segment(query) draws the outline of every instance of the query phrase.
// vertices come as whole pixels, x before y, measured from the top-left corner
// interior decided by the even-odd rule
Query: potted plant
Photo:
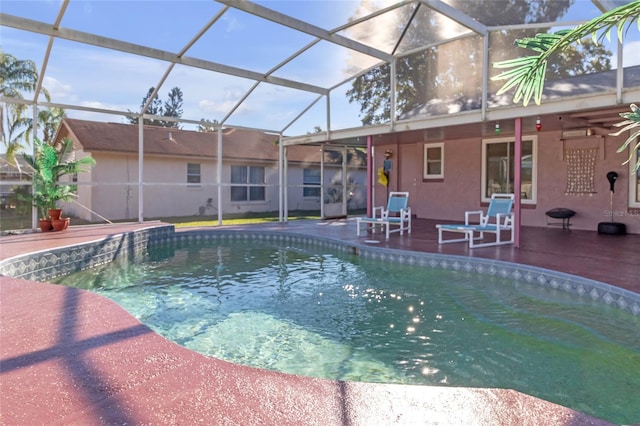
[[[57,229],[64,229],[68,224],[68,218],[62,219],[59,205],[59,201],[69,201],[73,199],[77,191],[77,184],[60,183],[60,179],[64,176],[86,171],[86,167],[91,167],[95,165],[95,160],[90,157],[76,159],[72,139],[64,138],[61,144],[57,147],[36,138],[34,142],[34,155],[22,154],[31,169],[33,174],[33,187],[30,194],[23,195],[22,199],[29,202],[38,209],[40,220],[40,226],[43,231],[51,230],[55,224]]]

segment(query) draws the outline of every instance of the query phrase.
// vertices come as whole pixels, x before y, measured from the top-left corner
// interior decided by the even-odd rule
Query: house
[[[640,172],[634,172],[632,167],[640,156],[640,150],[617,153],[618,149],[629,136],[629,131],[617,137],[610,134],[618,130],[611,125],[623,120],[618,114],[629,111],[628,105],[615,105],[587,110],[571,110],[566,113],[555,113],[524,117],[520,121],[522,132],[521,183],[519,189],[513,187],[517,157],[515,153],[516,120],[512,119],[491,123],[466,124],[425,130],[400,132],[392,135],[379,135],[372,138],[375,152],[374,167],[382,167],[385,151],[393,151],[393,166],[390,172],[390,189],[394,191],[408,191],[412,194],[411,201],[412,212],[420,218],[457,221],[464,221],[464,211],[485,208],[493,192],[519,192],[521,198],[520,221],[522,226],[546,227],[558,221],[545,214],[553,208],[564,208],[572,210],[576,213],[570,220],[572,229],[597,231],[600,222],[613,222],[625,224],[627,233],[640,234]],[[611,172],[618,174],[612,191],[607,175]],[[377,186],[372,191],[379,198],[387,189]],[[632,158],[630,164],[622,164],[630,154]]]
[[[522,122],[521,225],[544,227],[557,221],[545,215],[547,211],[561,206],[577,212],[571,220],[572,229],[596,230],[600,222],[613,221],[626,224],[627,233],[640,233],[640,176],[622,163],[626,157],[616,152],[627,136],[611,136],[613,125],[629,107],[619,105],[600,109],[525,117]],[[373,171],[384,166],[384,151],[391,152],[388,188],[376,183],[370,183],[374,200],[384,200],[387,190],[410,191],[412,213],[419,218],[442,220],[464,220],[464,211],[483,208],[493,192],[513,192],[515,131],[513,119],[496,123],[480,123],[373,136],[374,160],[370,166]],[[217,214],[217,134],[144,126],[144,218]],[[79,201],[86,207],[111,220],[138,218],[138,126],[133,125],[65,119],[56,137],[71,137],[85,154],[91,154],[98,164],[88,175],[79,177]],[[272,211],[278,211],[279,189],[277,137],[260,131],[230,128],[222,132],[222,164],[221,187],[223,214]],[[286,188],[288,210],[320,210],[321,151],[325,153],[324,193],[326,202],[337,189],[341,195],[341,141],[333,141],[322,150],[319,146],[287,146]],[[348,175],[349,209],[362,209],[367,204],[366,159],[362,150],[349,148]],[[76,205],[68,207],[71,215],[88,218],[88,209]],[[619,175],[612,193],[606,174],[612,170]]]
[[[547,82],[545,106],[532,113],[522,109],[528,115],[491,122],[440,125],[432,128],[376,135],[371,138],[371,145],[375,153],[375,167],[382,167],[386,150],[393,152],[394,167],[390,171],[390,190],[413,193],[411,200],[412,212],[421,218],[443,220],[464,221],[464,211],[485,208],[493,192],[519,193],[521,199],[520,222],[522,226],[544,227],[559,222],[546,214],[550,209],[563,208],[576,212],[570,220],[571,228],[595,231],[603,221],[624,224],[627,233],[640,234],[640,171],[632,171],[640,155],[640,150],[629,148],[621,153],[616,152],[630,135],[628,131],[618,136],[611,135],[620,129],[613,124],[626,120],[619,115],[630,111],[629,104],[615,103],[617,69]],[[411,121],[454,113],[473,117],[479,113],[479,104],[472,99],[445,99],[435,99],[398,120],[396,127],[411,126]],[[630,66],[621,70],[624,83],[623,93],[634,94],[640,87],[640,66]],[[520,188],[513,188],[518,158],[515,154],[515,138],[518,125],[522,136]],[[490,103],[503,112],[509,112],[513,103],[512,94],[490,97]],[[380,197],[387,188],[373,187],[373,196]],[[611,172],[618,174],[613,189],[607,176]],[[631,162],[623,164],[630,155]]]
[[[588,60],[577,58],[570,74],[558,74],[545,85],[543,105],[522,107],[506,94],[498,96],[501,84],[491,80],[501,72],[490,65],[521,53],[509,48],[518,37],[557,27],[572,26],[577,17],[597,16],[615,6],[610,2],[557,2],[553,8],[538,8],[534,2],[514,1],[504,13],[496,1],[460,2],[445,7],[441,2],[401,1],[365,16],[350,15],[339,38],[328,28],[315,34],[323,41],[370,57],[337,81],[311,84],[305,72],[290,80],[275,72],[286,65],[308,67],[298,60],[307,49],[293,50],[268,58],[263,72],[235,67],[221,58],[222,63],[215,63],[206,55],[186,60],[169,48],[159,53],[156,46],[117,46],[97,33],[92,40],[96,47],[169,62],[166,74],[171,74],[175,65],[201,69],[214,76],[226,75],[255,81],[256,87],[265,83],[313,94],[295,119],[262,124],[277,95],[250,119],[238,113],[252,99],[253,88],[247,90],[220,119],[241,126],[263,126],[280,133],[292,166],[280,175],[275,147],[270,147],[269,137],[261,144],[229,142],[235,137],[230,128],[224,135],[222,167],[214,168],[217,134],[199,143],[186,142],[189,138],[175,131],[146,129],[142,143],[145,158],[144,169],[138,170],[138,128],[129,127],[124,150],[120,140],[89,147],[94,139],[104,138],[99,132],[88,132],[75,140],[94,156],[102,155],[107,168],[98,167],[84,189],[92,188],[89,194],[80,194],[95,211],[108,211],[108,217],[155,217],[162,211],[180,215],[213,210],[224,203],[224,211],[276,210],[280,204],[296,210],[317,203],[318,172],[306,166],[303,158],[296,162],[293,145],[319,143],[340,147],[349,146],[347,139],[357,140],[373,159],[368,174],[383,166],[385,150],[392,152],[389,188],[376,184],[374,179],[366,179],[373,195],[365,197],[378,205],[388,190],[410,191],[412,212],[418,217],[442,220],[462,220],[464,210],[476,210],[486,205],[492,192],[515,192],[518,197],[518,223],[527,226],[547,226],[549,209],[564,207],[577,212],[571,220],[574,229],[595,230],[600,222],[613,221],[625,223],[628,232],[639,233],[640,182],[616,151],[626,136],[611,137],[611,124],[620,119],[618,114],[640,99],[640,81],[635,42],[607,41],[604,52],[595,54],[604,67],[585,67]],[[419,80],[433,83],[417,97],[396,87],[386,95],[372,91],[367,95],[384,98],[380,110],[390,107],[377,124],[355,125],[354,121],[330,120],[345,100],[343,88],[370,65],[383,64],[398,74],[397,63],[411,57],[425,62],[425,67],[415,67]],[[250,7],[251,1],[226,4],[220,14],[242,12],[270,25],[275,23],[304,34],[280,13],[265,18],[265,9]],[[326,101],[326,132],[286,135],[306,113],[317,113],[320,99]],[[405,24],[384,26],[385,37],[362,37],[365,22],[370,22],[371,29],[382,28],[376,21],[384,15]],[[53,22],[30,23],[15,17],[10,25],[35,33]],[[197,84],[197,98],[217,99],[218,84]],[[424,104],[398,117],[396,106],[415,99]],[[606,177],[612,171],[619,176],[613,192]],[[515,156],[516,138],[523,134],[522,155]],[[177,81],[188,82],[188,74],[173,73]],[[239,52],[247,42],[239,37],[235,46]],[[92,204],[94,198],[113,201],[104,205]],[[67,107],[96,112],[102,111],[77,105]],[[78,55],[78,65],[86,66],[86,55]],[[257,36],[254,43],[274,43]],[[245,147],[237,156],[227,150]],[[224,40],[225,46],[233,51],[232,40]],[[324,157],[311,155],[319,165]],[[157,82],[154,72],[146,81]],[[251,27],[253,35],[265,33]],[[391,73],[389,87],[396,85]],[[330,64],[323,55],[321,64]],[[209,27],[192,41],[205,35]],[[111,73],[125,72],[115,67]],[[61,36],[53,30],[50,37]],[[345,69],[346,62],[335,66]]]
[[[14,164],[8,159],[6,154],[0,154],[0,210],[4,211],[15,208],[18,201],[16,197],[16,190],[19,186],[23,189],[30,188],[24,184],[30,183],[30,177],[26,172],[29,166],[24,159],[20,155],[16,156],[14,160],[16,164]]]
[[[219,188],[223,213],[279,212],[280,190],[278,160],[279,156],[278,137],[261,131],[235,128],[222,129],[222,167],[218,184],[218,133],[189,131],[155,126],[144,126],[143,133],[144,160],[142,172],[143,186],[143,210],[145,218],[205,215],[210,216],[217,215]],[[65,206],[66,214],[94,221],[104,218],[110,220],[137,219],[139,200],[139,125],[99,122],[65,118],[55,137],[56,141],[68,137],[72,139],[79,155],[91,155],[96,161],[96,166],[77,177],[78,189],[78,201]],[[321,189],[321,174],[325,182],[325,201],[331,201],[329,195],[342,192],[342,155],[341,151],[323,150],[318,146],[287,147],[288,207],[293,210],[320,211]],[[365,203],[366,155],[360,150],[348,149],[346,165],[350,196],[349,209],[364,209]],[[320,158],[324,151],[324,163]],[[321,173],[321,163],[325,172]]]

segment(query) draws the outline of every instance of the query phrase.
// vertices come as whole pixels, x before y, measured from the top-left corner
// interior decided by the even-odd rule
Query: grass
[[[25,230],[31,230],[31,217],[30,213],[24,214],[19,214],[13,209],[11,210],[2,210],[0,213],[0,231],[4,234],[12,231]],[[218,226],[218,216],[212,216],[205,218],[201,216],[186,216],[182,217],[161,217],[145,218],[146,221],[156,220],[172,224],[176,227],[209,227]],[[264,212],[262,213],[228,214],[223,217],[222,225],[230,225],[278,222],[278,212]],[[290,211],[288,220],[319,220],[320,216],[318,211]],[[91,224],[102,224],[105,222],[91,222],[77,218],[72,218],[71,225],[73,226]],[[115,223],[119,223],[135,221],[135,219],[112,221]]]
[[[278,222],[277,212],[267,212],[265,213],[231,214],[223,216],[222,225],[230,225],[249,224],[273,222]],[[218,226],[218,217],[216,216],[203,220],[202,216],[189,216],[185,217],[163,217],[151,218],[147,220],[158,220],[167,223],[172,223],[176,228],[185,227]],[[318,212],[290,212],[288,220],[320,220]]]

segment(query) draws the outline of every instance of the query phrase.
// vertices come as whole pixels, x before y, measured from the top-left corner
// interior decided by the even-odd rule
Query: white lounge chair
[[[503,194],[493,193],[486,214],[482,211],[469,211],[465,212],[465,224],[440,224],[436,225],[438,232],[438,240],[439,244],[468,241],[471,248],[510,244],[514,244],[514,232],[513,225],[514,215],[513,211],[514,199],[514,194]],[[443,236],[444,232],[464,234],[464,238],[449,239],[445,240]],[[476,243],[476,241],[484,241],[484,233],[490,233],[495,235],[495,241],[483,242]],[[509,232],[510,236],[509,240],[502,240],[501,232]],[[478,216],[478,223],[472,222],[473,217]]]
[[[365,228],[371,227],[373,232],[379,226],[384,228],[386,232],[386,239],[389,239],[389,233],[398,232],[402,235],[406,229],[407,233],[411,233],[411,208],[408,206],[409,192],[390,192],[386,208],[382,206],[373,207],[373,217],[357,217],[357,235],[360,236],[361,229],[361,225],[365,224]]]

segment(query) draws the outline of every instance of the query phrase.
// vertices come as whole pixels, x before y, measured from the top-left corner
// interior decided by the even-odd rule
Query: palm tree
[[[52,142],[56,132],[62,121],[66,116],[66,111],[61,108],[52,107],[40,110],[39,111],[37,116],[38,128],[43,133],[42,140],[48,143]],[[33,128],[30,120],[29,119],[28,130],[29,133]]]
[[[23,93],[35,91],[38,78],[38,75],[35,63],[30,60],[20,60],[15,57],[0,50],[0,95],[10,98],[23,99]],[[28,129],[28,118],[24,117],[28,106],[21,104],[5,104],[0,107],[0,136],[5,147],[7,155],[7,159],[13,164],[15,164],[15,154],[22,146],[20,142],[25,135],[26,130],[25,125]]]
[[[14,104],[9,105],[3,104],[0,108],[0,118],[2,122],[0,126],[2,129],[2,140],[6,153],[6,158],[9,164],[19,166],[15,159],[17,152],[24,148],[22,141],[28,139],[27,130],[30,124],[30,120],[25,117],[26,105]]]

